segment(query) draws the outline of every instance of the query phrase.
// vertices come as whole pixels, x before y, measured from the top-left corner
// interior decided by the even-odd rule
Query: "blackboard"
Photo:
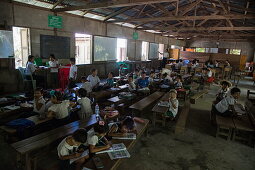
[[[56,58],[61,59],[69,59],[70,57],[70,37],[55,36],[49,35],[40,35],[40,53],[42,58],[48,58],[50,54],[54,54]]]
[[[11,31],[0,30],[0,58],[9,58],[7,57],[12,56],[14,55],[13,42],[13,32]]]
[[[149,50],[149,59],[158,59],[159,57],[159,51],[158,53],[159,48],[159,44],[154,43],[150,43]]]
[[[100,36],[94,36],[94,61],[112,61],[116,60],[117,52],[117,38],[104,37]]]

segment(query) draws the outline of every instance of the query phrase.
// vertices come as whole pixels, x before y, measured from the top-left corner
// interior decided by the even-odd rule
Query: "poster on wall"
[[[0,30],[0,58],[8,58],[10,56],[14,56],[13,41],[13,35],[12,31],[10,31]]]

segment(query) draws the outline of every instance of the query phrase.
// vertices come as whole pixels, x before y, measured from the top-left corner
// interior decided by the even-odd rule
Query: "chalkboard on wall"
[[[50,54],[54,54],[56,58],[61,59],[69,59],[70,57],[70,37],[55,36],[49,35],[40,35],[40,53],[42,58],[48,58]]]
[[[159,44],[154,43],[150,43],[149,50],[149,59],[158,59],[159,55],[159,51],[158,53],[159,48]]]

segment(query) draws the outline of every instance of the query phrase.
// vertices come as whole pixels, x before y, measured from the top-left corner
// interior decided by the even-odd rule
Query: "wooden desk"
[[[165,126],[165,116],[162,116],[168,111],[169,107],[161,106],[158,105],[159,101],[153,108],[152,110],[153,114],[153,123],[154,127],[157,121],[158,122],[162,123],[162,126]],[[159,100],[161,101],[168,100],[169,98],[169,93],[167,93]],[[159,116],[163,119],[157,119],[157,114],[159,114]]]
[[[145,119],[144,118],[145,123],[143,124],[135,122],[138,136],[137,134],[137,139],[135,140],[120,140],[118,139],[112,140],[113,145],[115,143],[124,143],[128,151],[130,152],[130,151],[137,141],[147,129],[148,128],[149,120]],[[104,166],[103,170],[112,170],[117,169],[120,164],[124,159],[111,160],[107,153],[104,153],[102,154],[95,155],[100,158]],[[91,158],[84,166],[85,167],[92,169],[96,169],[96,168]]]

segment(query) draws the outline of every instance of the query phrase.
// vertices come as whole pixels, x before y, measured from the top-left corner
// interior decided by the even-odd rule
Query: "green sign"
[[[62,28],[62,17],[61,16],[57,16],[49,15],[48,18],[48,27],[58,28]]]
[[[136,40],[138,39],[138,32],[134,32],[133,35],[133,39]]]

